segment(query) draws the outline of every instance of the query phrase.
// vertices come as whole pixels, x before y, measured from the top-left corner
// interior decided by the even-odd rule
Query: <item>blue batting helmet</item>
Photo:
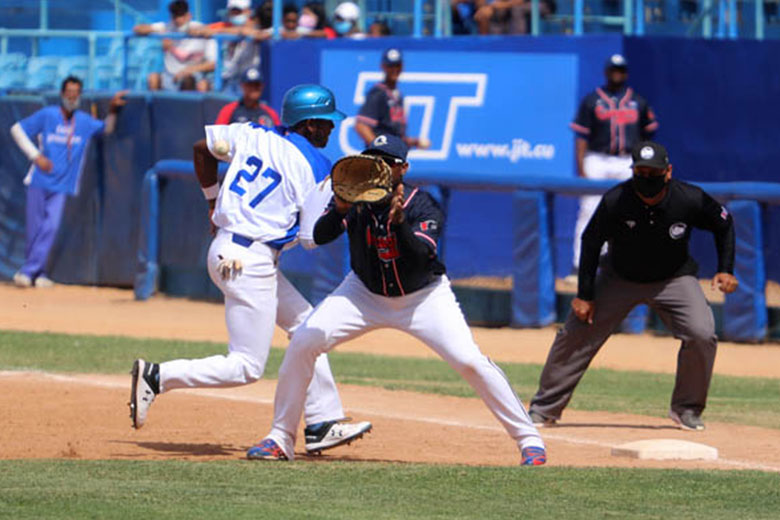
[[[331,91],[323,86],[312,84],[303,84],[291,88],[284,96],[282,108],[282,124],[289,128],[306,119],[323,119],[335,121],[340,121],[346,118],[345,114],[336,109],[335,97]]]

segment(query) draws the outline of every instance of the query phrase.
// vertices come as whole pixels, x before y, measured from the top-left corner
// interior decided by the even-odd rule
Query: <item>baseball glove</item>
[[[389,165],[379,157],[370,155],[357,154],[341,158],[333,166],[331,172],[332,188],[334,193],[343,200],[353,203],[362,202],[378,202],[389,196],[392,190],[392,173]]]

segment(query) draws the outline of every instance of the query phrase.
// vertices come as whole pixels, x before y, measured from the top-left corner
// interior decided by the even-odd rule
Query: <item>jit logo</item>
[[[434,146],[426,150],[412,150],[409,154],[409,159],[424,159],[447,160],[452,146],[459,108],[467,107],[483,107],[488,81],[488,75],[484,73],[461,73],[405,72],[399,76],[399,87],[403,91],[403,86],[413,84],[424,85],[426,92],[430,84],[430,94],[404,96],[404,113],[391,111],[392,120],[402,116],[404,120],[411,107],[422,109],[422,120],[419,132],[410,130],[409,135],[415,135],[433,142]],[[363,71],[358,74],[352,101],[356,107],[362,106],[366,99],[366,93],[373,84],[383,80],[383,72]],[[348,117],[341,125],[339,131],[339,145],[343,154],[352,154],[360,152],[349,143],[349,134],[354,132],[355,117]],[[436,95],[437,87],[452,85],[462,86],[467,95]],[[430,134],[439,132],[432,129],[435,118],[443,124],[443,133],[439,136]],[[438,103],[439,111],[435,110]],[[392,107],[397,110],[402,107]]]

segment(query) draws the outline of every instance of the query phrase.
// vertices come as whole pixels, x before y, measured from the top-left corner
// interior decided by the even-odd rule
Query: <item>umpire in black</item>
[[[725,293],[733,292],[739,284],[733,275],[735,238],[732,218],[728,211],[700,188],[671,178],[672,168],[665,147],[653,142],[642,142],[632,150],[633,177],[617,185],[606,193],[583,233],[577,297],[572,302],[572,311],[555,339],[540,378],[540,386],[530,405],[530,415],[537,425],[553,425],[560,417],[581,377],[600,348],[633,307],[644,302],[656,312],[670,331],[682,342],[678,355],[677,371],[669,415],[683,430],[704,430],[701,414],[705,407],[717,348],[713,316],[696,277],[698,266],[687,250],[692,226],[708,230],[714,234],[718,258],[718,271],[711,283]],[[600,252],[604,241],[609,243],[608,254],[602,258],[599,273]]]

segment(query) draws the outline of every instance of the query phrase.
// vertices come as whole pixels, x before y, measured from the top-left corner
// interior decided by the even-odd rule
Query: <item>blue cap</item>
[[[619,54],[612,54],[608,59],[606,63],[606,69],[612,68],[625,69],[627,70],[628,66],[627,61],[623,55]]]
[[[364,150],[363,153],[371,155],[381,155],[390,156],[401,160],[405,162],[408,152],[408,148],[402,139],[394,135],[388,134],[381,134],[376,136],[369,147]]]
[[[396,48],[390,48],[385,50],[382,56],[382,65],[395,65],[403,63],[403,58],[402,54],[400,50]]]
[[[245,83],[258,82],[263,82],[263,77],[262,73],[260,69],[256,67],[250,67],[243,73],[241,78],[241,82]]]

